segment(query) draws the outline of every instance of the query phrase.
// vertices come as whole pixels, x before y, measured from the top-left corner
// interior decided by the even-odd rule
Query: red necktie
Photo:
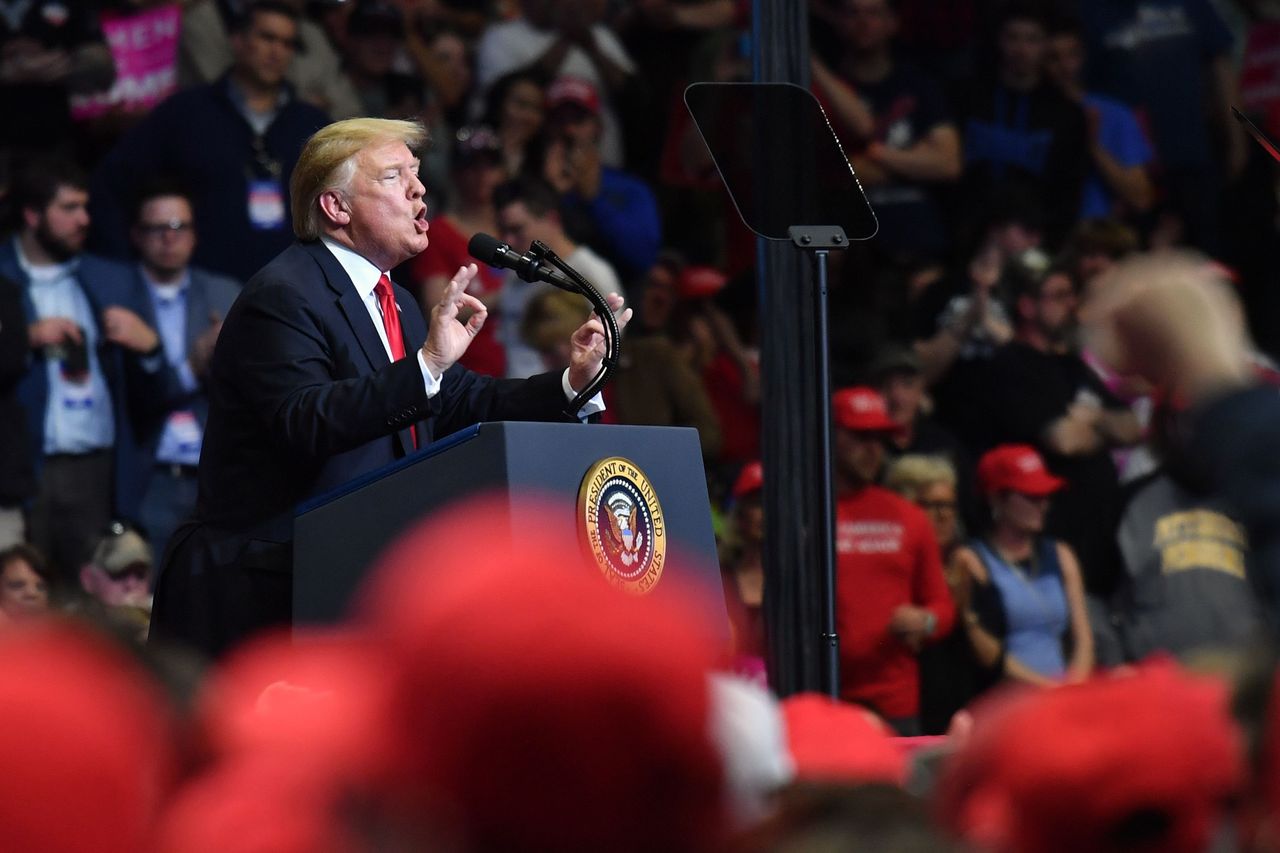
[[[405,357],[404,341],[397,308],[392,291],[391,283],[387,274],[383,273],[375,288],[381,310],[385,332],[391,353],[392,361],[397,361]],[[418,447],[416,432],[416,427],[410,426],[411,436],[414,448]]]

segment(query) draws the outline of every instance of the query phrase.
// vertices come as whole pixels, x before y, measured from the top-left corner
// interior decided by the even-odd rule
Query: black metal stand
[[[818,386],[820,390],[819,413],[820,444],[822,460],[819,498],[822,551],[823,624],[820,636],[826,692],[833,697],[838,697],[840,689],[839,646],[836,622],[835,499],[834,492],[831,423],[831,387],[829,357],[828,294],[828,257],[831,250],[847,248],[848,240],[842,228],[835,226],[793,226],[788,230],[792,241],[798,248],[812,254],[816,272],[815,312],[818,326],[816,363],[819,371]]]
[[[599,371],[586,387],[580,391],[565,409],[565,415],[574,419],[581,407],[602,389],[618,366],[620,355],[620,334],[616,319],[605,298],[594,285],[565,262],[543,242],[534,240],[529,251],[539,260],[544,260],[558,269],[578,287],[576,291],[591,303],[605,330],[606,352]]]

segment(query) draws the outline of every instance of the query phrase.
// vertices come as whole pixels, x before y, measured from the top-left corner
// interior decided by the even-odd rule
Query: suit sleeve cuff
[[[584,420],[593,415],[603,412],[606,407],[601,393],[597,393],[583,405],[577,414],[580,420]],[[567,401],[572,401],[577,395],[569,381],[569,372],[567,368],[562,375],[562,388]]]
[[[423,377],[426,394],[428,399],[434,397],[439,391],[441,387],[442,378],[436,377],[432,374],[427,365],[421,349],[417,350],[417,360]]]

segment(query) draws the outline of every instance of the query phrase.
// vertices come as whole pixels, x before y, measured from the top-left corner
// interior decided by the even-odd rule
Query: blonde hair
[[[956,472],[949,460],[941,456],[918,454],[906,454],[891,464],[885,476],[885,486],[912,501],[917,500],[926,487],[940,482],[955,487],[957,482]]]
[[[574,331],[591,315],[590,305],[581,297],[564,291],[552,289],[538,294],[530,300],[519,328],[520,334],[525,343],[540,352],[546,352],[560,342],[567,341]]]
[[[319,240],[323,230],[318,200],[324,192],[334,189],[346,190],[355,169],[355,156],[363,149],[386,142],[401,141],[412,150],[420,149],[427,140],[427,131],[419,122],[371,118],[354,118],[329,124],[312,135],[305,144],[290,180],[291,210],[295,235],[302,241]]]

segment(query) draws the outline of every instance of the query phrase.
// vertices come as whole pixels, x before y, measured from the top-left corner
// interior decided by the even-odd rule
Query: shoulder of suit
[[[243,284],[238,280],[198,267],[189,267],[191,285],[202,288],[210,295],[216,297],[228,296],[233,299],[243,289]]]
[[[301,99],[295,91],[293,96],[284,106],[277,117],[277,121],[283,118],[307,127],[313,127],[317,129],[331,123],[331,119],[327,112]]]
[[[261,291],[290,290],[305,296],[318,288],[327,288],[326,271],[307,245],[296,241],[252,275],[241,290],[246,294],[255,294]]]
[[[125,287],[131,289],[140,281],[135,267],[120,261],[89,253],[82,253],[79,258],[78,274],[85,284],[95,286],[101,285]]]

